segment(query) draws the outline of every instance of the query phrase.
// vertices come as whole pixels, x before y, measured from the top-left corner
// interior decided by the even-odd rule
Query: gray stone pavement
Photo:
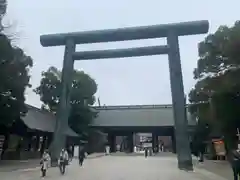
[[[0,172],[4,172],[15,171],[15,170],[31,168],[38,167],[39,165],[40,159],[33,159],[31,160],[19,160],[21,161],[17,160],[0,160]]]
[[[142,156],[104,156],[96,158],[88,158],[84,163],[84,167],[79,167],[76,159],[67,167],[67,171],[65,175],[60,175],[58,168],[50,168],[45,179],[54,180],[119,180],[182,180],[190,179],[193,180],[227,180],[223,178],[205,170],[200,168],[195,168],[194,172],[187,172],[178,170],[176,158],[172,156],[153,157],[145,158]],[[22,169],[10,172],[0,172],[0,180],[12,180],[16,179],[21,180],[35,180],[40,179],[40,167],[36,168],[30,169]]]
[[[18,170],[31,169],[35,169],[40,166],[39,165],[40,159],[32,159],[28,160],[0,160],[0,172],[10,172]],[[88,157],[89,159],[96,158],[106,155],[103,153],[93,153],[95,154],[90,154]]]
[[[233,174],[232,170],[228,161],[218,161],[210,160],[206,160],[202,163],[200,163],[195,161],[195,166],[200,169],[204,169],[211,172],[216,174],[227,179],[233,179]]]

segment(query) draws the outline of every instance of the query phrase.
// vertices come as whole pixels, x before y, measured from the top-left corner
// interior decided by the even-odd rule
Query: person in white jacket
[[[65,172],[66,165],[68,165],[69,155],[68,157],[68,152],[64,149],[62,149],[60,153],[60,156],[58,162],[60,170],[60,171],[63,175]]]
[[[46,175],[47,169],[50,167],[51,163],[51,158],[47,150],[45,150],[42,156],[41,162],[40,163],[41,165],[42,177],[45,177]]]
[[[108,144],[105,148],[105,152],[107,156],[108,155],[110,154],[110,146]]]

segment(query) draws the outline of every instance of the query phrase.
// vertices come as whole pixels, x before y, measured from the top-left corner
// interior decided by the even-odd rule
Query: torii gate
[[[59,46],[64,45],[65,49],[62,73],[62,88],[59,106],[57,112],[57,121],[52,144],[52,152],[53,158],[57,158],[61,148],[65,145],[66,137],[64,131],[68,124],[68,120],[70,105],[70,96],[72,84],[72,79],[74,60],[86,60],[110,58],[118,58],[127,57],[146,56],[164,54],[168,54],[170,77],[172,100],[175,125],[175,130],[178,165],[179,169],[185,169],[192,170],[192,161],[187,128],[187,123],[185,115],[184,89],[183,85],[178,38],[179,36],[200,34],[207,33],[209,28],[209,23],[205,20],[201,21],[184,22],[169,24],[146,26],[102,30],[57,34],[42,35],[40,38],[41,45],[45,47],[52,46]],[[87,51],[79,52],[75,51],[76,44],[80,44],[121,41],[156,38],[160,37],[167,37],[167,45],[159,46],[153,46],[133,48],[108,50]]]

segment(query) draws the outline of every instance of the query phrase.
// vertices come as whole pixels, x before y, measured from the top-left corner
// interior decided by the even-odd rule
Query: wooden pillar
[[[46,148],[49,149],[50,145],[51,144],[53,139],[53,135],[52,134],[48,134],[50,135],[47,135],[47,140],[46,145],[47,143]]]
[[[133,137],[133,133],[129,133],[131,134],[128,134],[127,140],[128,144],[128,149],[130,153],[134,152],[134,146]]]
[[[116,152],[116,137],[113,133],[109,133],[108,136],[108,142],[110,146],[110,152]]]
[[[31,151],[31,150],[33,139],[31,138],[34,138],[30,135],[31,136],[27,138],[27,143],[28,143],[27,147],[27,151]]]
[[[177,153],[176,150],[176,141],[175,137],[175,133],[174,129],[171,136],[172,144],[172,151],[173,153]]]
[[[159,152],[159,148],[158,135],[156,133],[152,133],[152,142],[153,152],[155,153]]]
[[[154,153],[155,153],[156,143],[155,133],[152,133],[152,148]]]
[[[47,137],[45,136],[44,135],[41,143],[41,148],[40,151],[42,155],[46,147],[46,141]]]
[[[8,148],[9,136],[10,134],[9,133],[5,133],[5,135],[3,136],[5,136],[2,149],[1,157],[3,157],[4,153],[7,149]]]
[[[36,138],[35,151],[38,151],[39,150],[40,140],[40,136],[38,135],[37,134]]]

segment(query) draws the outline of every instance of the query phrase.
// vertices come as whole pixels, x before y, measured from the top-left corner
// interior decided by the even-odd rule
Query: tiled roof
[[[45,132],[54,132],[56,121],[56,117],[51,113],[47,111],[39,109],[35,107],[28,105],[27,106],[28,110],[27,115],[21,118],[24,123],[28,128],[37,130]],[[79,135],[73,131],[70,127],[67,127],[65,133],[68,136],[76,137]]]
[[[135,106],[111,106],[95,107],[95,108],[99,113],[98,112],[98,117],[93,120],[92,125],[93,126],[108,127],[112,126],[114,127],[119,126],[117,127],[132,126],[142,126],[140,127],[146,126],[151,127],[151,126],[155,127],[160,126],[173,126],[174,124],[173,111],[172,105],[137,105]],[[191,125],[195,125],[196,121],[191,118],[191,114],[187,113],[188,119],[188,124]]]

